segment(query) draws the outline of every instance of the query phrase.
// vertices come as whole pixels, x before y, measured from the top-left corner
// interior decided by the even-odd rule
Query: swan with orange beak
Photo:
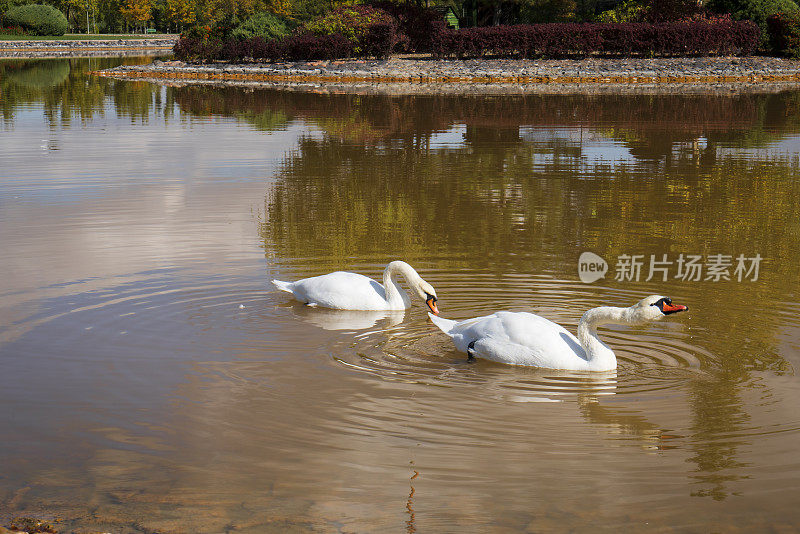
[[[480,358],[507,364],[555,369],[587,371],[606,371],[616,369],[617,361],[614,352],[598,338],[597,327],[610,324],[635,326],[662,319],[670,315],[688,310],[687,306],[674,304],[670,298],[654,294],[629,307],[602,306],[590,309],[584,313],[578,325],[576,337],[559,325],[535,314],[524,312],[499,312],[489,315],[461,321],[454,321],[429,314],[434,324],[451,338],[458,351],[466,352],[469,360]]]
[[[385,310],[402,310],[411,307],[411,299],[395,279],[400,274],[416,295],[424,301],[432,314],[439,314],[435,289],[419,275],[408,263],[401,261],[392,261],[385,269],[383,275],[383,285],[361,274],[339,271],[319,276],[302,279],[295,282],[288,282],[273,280],[273,284],[279,289],[293,294],[296,299],[309,305],[335,309],[372,311]]]

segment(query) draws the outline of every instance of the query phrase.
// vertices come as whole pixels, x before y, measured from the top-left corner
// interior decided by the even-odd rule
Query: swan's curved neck
[[[399,274],[403,276],[408,284],[412,285],[420,278],[418,274],[409,264],[399,260],[390,262],[385,269],[383,275],[383,284],[387,302],[396,309],[404,308],[408,305],[410,301],[406,293],[396,281],[396,276]]]
[[[585,351],[588,361],[595,365],[605,368],[616,368],[616,357],[611,349],[600,340],[597,333],[597,327],[608,324],[636,324],[640,322],[635,319],[632,308],[606,307],[596,307],[585,312],[578,325],[578,340]]]

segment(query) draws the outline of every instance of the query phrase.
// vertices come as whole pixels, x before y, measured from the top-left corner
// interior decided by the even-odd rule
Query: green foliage
[[[333,9],[333,0],[292,0],[291,5],[291,18],[301,24],[324,16]]]
[[[181,33],[181,38],[186,38],[197,39],[203,41],[216,41],[220,42],[231,38],[232,26],[224,21],[216,23],[210,23],[196,24],[191,26]]]
[[[742,20],[750,20],[759,25],[762,33],[762,43],[766,43],[768,38],[767,23],[767,18],[771,15],[778,13],[792,13],[796,12],[800,9],[794,1],[790,0],[710,0],[706,6],[710,10],[720,13],[731,13],[734,18]]]
[[[597,22],[610,23],[638,22],[642,20],[646,14],[648,9],[646,5],[639,0],[625,0],[612,9],[602,12],[597,18]]]
[[[5,21],[4,17],[5,12],[14,7],[28,3],[24,0],[0,0],[0,26],[7,27],[8,25]]]
[[[355,47],[354,51],[357,55],[361,52],[360,48],[364,41],[370,27],[379,24],[396,25],[393,17],[386,11],[368,6],[361,5],[338,8],[325,16],[313,20],[305,24],[305,30],[317,35],[326,35],[341,34],[354,43]]]
[[[68,28],[68,23],[66,18],[62,12],[52,6],[40,4],[32,4],[15,7],[10,9],[5,13],[5,23],[10,26],[17,26],[34,35],[38,35],[59,36],[65,34]]]
[[[266,40],[281,38],[289,34],[290,30],[285,21],[281,18],[271,13],[265,12],[258,12],[235,28],[232,33],[232,37],[239,39],[249,39],[258,36],[262,37]]]
[[[43,61],[39,61],[23,62],[18,68],[11,70],[6,74],[8,82],[21,86],[37,90],[46,90],[50,88],[58,86],[68,79],[71,70],[68,60],[55,60]]]
[[[532,0],[521,4],[519,17],[520,22],[527,23],[563,22],[575,19],[576,4],[575,0]]]

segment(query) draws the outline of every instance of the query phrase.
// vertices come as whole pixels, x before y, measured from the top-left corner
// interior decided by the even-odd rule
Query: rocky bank
[[[173,84],[198,83],[257,86],[264,85],[303,89],[312,88],[387,93],[454,92],[506,93],[593,91],[652,91],[699,90],[706,91],[781,90],[800,85],[800,61],[769,57],[639,58],[591,58],[570,60],[473,59],[469,60],[444,59],[440,60],[407,54],[383,60],[345,60],[235,64],[218,63],[206,64],[193,64],[176,61],[156,61],[149,65],[123,66],[96,73],[109,77],[160,81]]]

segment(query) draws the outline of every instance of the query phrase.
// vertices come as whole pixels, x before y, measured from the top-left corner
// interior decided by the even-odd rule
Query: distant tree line
[[[794,0],[385,0],[380,3],[437,10],[442,18],[462,28],[554,22],[655,22],[687,20],[699,15],[730,14],[737,20],[751,20],[758,23],[766,37],[766,18],[775,13],[792,13],[800,11]],[[160,32],[183,32],[194,27],[217,27],[236,28],[254,16],[266,13],[280,18],[290,29],[320,18],[339,7],[375,3],[368,0],[0,0],[0,15],[13,7],[24,4],[49,4],[65,14],[71,31],[99,33],[140,32],[150,27]]]

